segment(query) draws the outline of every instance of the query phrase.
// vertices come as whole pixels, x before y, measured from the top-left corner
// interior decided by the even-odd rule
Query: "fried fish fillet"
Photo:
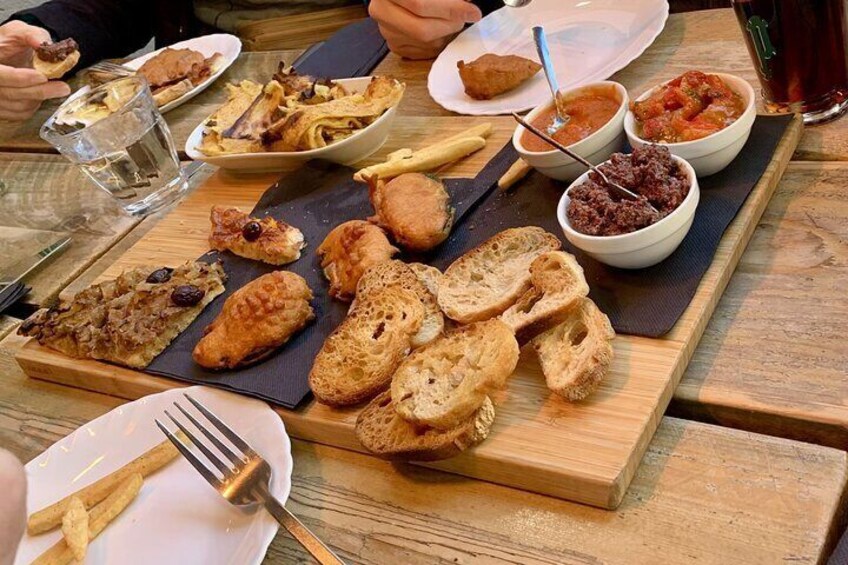
[[[358,281],[367,268],[390,259],[400,250],[392,246],[381,228],[371,223],[361,220],[352,220],[343,223],[332,230],[317,249],[325,275],[330,283],[329,294],[339,300],[350,301],[355,295]]]
[[[234,368],[256,362],[265,358],[285,343],[315,317],[310,301],[313,295],[305,280],[297,274],[286,271],[275,271],[259,277],[233,293],[224,303],[221,313],[204,331],[204,335],[193,350],[193,359],[201,366],[212,369]]]
[[[208,244],[215,250],[220,251],[228,250],[239,256],[260,261],[274,265],[284,265],[300,258],[300,252],[306,245],[302,232],[293,226],[269,216],[260,219],[251,217],[237,208],[216,205],[211,208],[210,219],[212,226]]]
[[[184,330],[214,298],[223,292],[226,276],[220,263],[189,262],[175,269],[163,268],[137,268],[123,273],[115,279],[93,285],[77,294],[71,301],[54,308],[40,310],[24,322],[18,330],[18,334],[36,338],[39,343],[73,357],[98,359],[134,368],[144,368]]]
[[[536,74],[541,69],[541,65],[531,60],[515,55],[509,55],[505,56],[487,53],[467,64],[463,61],[457,62],[460,77],[464,86],[466,94],[472,98],[480,100],[487,100],[516,88]]]
[[[376,179],[369,179],[369,195],[376,214],[369,220],[385,228],[399,245],[407,250],[421,252],[429,250],[443,242],[450,233],[453,224],[454,210],[451,205],[449,196],[442,182],[434,177],[419,173],[404,173],[387,182]]]

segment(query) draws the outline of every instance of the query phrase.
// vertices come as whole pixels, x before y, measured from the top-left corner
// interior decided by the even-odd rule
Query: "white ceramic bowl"
[[[247,153],[207,156],[197,149],[201,142],[204,125],[208,118],[196,127],[187,140],[185,146],[185,152],[191,159],[205,162],[226,169],[247,172],[290,170],[311,159],[321,159],[342,164],[351,164],[362,160],[374,153],[384,144],[389,134],[392,122],[396,113],[397,106],[393,106],[371,124],[355,133],[349,137],[322,148],[295,152],[267,152]],[[358,78],[342,79],[334,81],[344,85],[350,92],[364,92],[371,80],[371,76]]]
[[[579,142],[572,144],[569,148],[595,165],[599,164],[607,160],[611,154],[621,149],[624,142],[623,122],[628,109],[629,101],[626,89],[621,84],[610,81],[600,81],[562,92],[566,97],[573,96],[587,90],[599,87],[612,87],[619,98],[620,104],[618,111],[604,126]],[[526,131],[524,127],[519,125],[515,130],[512,140],[514,146],[523,159],[531,166],[544,175],[557,180],[572,181],[586,171],[586,167],[558,150],[542,151],[529,151],[522,145],[521,138]],[[554,101],[551,99],[533,109],[524,119],[530,123],[541,113],[552,108]]]
[[[611,236],[593,236],[580,233],[570,226],[566,213],[570,200],[567,191],[588,179],[588,173],[583,174],[571,184],[561,198],[557,208],[558,220],[568,241],[597,260],[611,266],[628,269],[637,269],[652,266],[667,258],[680,244],[691,227],[700,196],[698,183],[694,169],[688,162],[674,155],[673,158],[688,175],[690,182],[690,191],[680,206],[664,218],[652,225],[630,233]]]
[[[718,76],[732,89],[741,96],[745,104],[745,111],[735,122],[720,131],[698,140],[675,143],[663,143],[672,154],[686,159],[700,177],[714,174],[725,168],[739,153],[749,137],[756,115],[755,93],[753,88],[747,81],[736,76],[722,73],[710,73]],[[628,110],[624,122],[624,128],[631,147],[639,147],[652,143],[642,139],[637,135],[636,118],[632,111]],[[653,88],[639,97],[636,101],[642,101],[667,83],[664,83]]]

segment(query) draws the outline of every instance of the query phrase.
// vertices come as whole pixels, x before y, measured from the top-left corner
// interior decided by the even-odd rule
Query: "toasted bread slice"
[[[612,341],[615,334],[606,315],[602,313],[590,299],[584,298],[578,307],[573,310],[566,321],[533,339],[531,343],[537,353],[549,389],[564,398],[571,401],[582,400],[595,390],[609,370],[613,359]]]
[[[417,350],[400,364],[392,379],[391,391],[398,414],[410,423],[446,430],[459,426],[480,408],[488,395],[501,388],[515,369],[519,356],[519,347],[510,328],[500,320],[494,319],[459,328]]]
[[[392,286],[364,295],[351,310],[347,317],[325,341],[316,358],[309,376],[309,384],[318,401],[333,406],[353,405],[366,401],[389,387],[394,371],[411,349],[412,338],[418,331],[424,318],[424,308],[416,294],[401,287]]]
[[[431,428],[422,428],[409,423],[397,415],[389,390],[372,400],[358,416],[355,428],[356,436],[365,448],[374,455],[387,459],[414,461],[430,461],[444,459],[455,456],[486,438],[494,420],[495,412],[492,402],[487,397],[475,414],[454,428],[444,431]]]
[[[542,253],[559,249],[561,244],[557,237],[538,227],[532,226],[504,230],[457,259],[447,269],[439,289],[438,302],[443,311],[449,318],[464,324],[487,319],[501,314],[521,297],[530,287],[530,264]]]
[[[415,293],[424,308],[424,318],[418,332],[412,337],[411,346],[416,348],[432,341],[444,331],[444,318],[435,297],[425,286],[406,263],[399,260],[390,260],[371,266],[365,271],[357,284],[356,297],[351,307],[355,309],[356,301],[363,296],[377,290],[391,286],[399,286]]]
[[[501,315],[501,319],[514,330],[519,344],[524,344],[534,337],[564,321],[568,316],[571,310],[578,306],[589,291],[582,268],[571,254],[561,251],[551,251],[543,254],[536,258],[530,266],[531,288],[520,297],[518,301]]]
[[[194,88],[193,84],[190,79],[185,79],[176,83],[157,89],[153,94],[154,101],[159,108],[160,108],[169,103],[180,98]]]
[[[421,263],[408,263],[408,265],[419,279],[435,298],[438,296],[439,286],[443,277],[442,273],[438,268]]]

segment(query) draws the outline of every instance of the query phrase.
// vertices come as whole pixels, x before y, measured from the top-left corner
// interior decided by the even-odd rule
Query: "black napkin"
[[[285,175],[265,192],[251,214],[256,216],[273,215],[302,229],[308,245],[301,259],[284,267],[304,277],[313,291],[316,320],[299,333],[276,354],[258,365],[238,370],[216,373],[195,365],[190,355],[204,328],[219,314],[225,298],[249,281],[275,268],[226,253],[209,252],[199,259],[207,261],[222,260],[229,278],[225,294],[217,299],[147,368],[148,372],[191,382],[216,386],[260,398],[293,409],[309,394],[307,378],[315,356],[327,335],[344,319],[348,305],[331,299],[315,250],[332,228],[345,220],[366,218],[373,213],[365,187],[350,180],[353,172],[348,167],[313,161],[297,171]],[[724,172],[701,180],[701,199],[693,226],[678,250],[660,265],[634,272],[607,267],[577,252],[591,289],[591,295],[619,332],[655,337],[666,333],[684,311],[711,262],[721,236],[764,171],[791,117],[758,117],[743,153]],[[561,237],[565,249],[575,252],[564,239],[556,219],[556,205],[566,185],[534,173],[507,194],[495,189],[496,181],[518,157],[510,144],[504,147],[475,179],[449,179],[446,184],[456,211],[457,223],[448,241],[424,256],[403,256],[407,260],[423,260],[443,270],[461,254],[503,229],[536,224]]]
[[[388,48],[385,41],[382,37],[374,20],[368,18],[345,26],[294,65],[299,74],[336,79],[354,77],[367,76],[388,53]]]

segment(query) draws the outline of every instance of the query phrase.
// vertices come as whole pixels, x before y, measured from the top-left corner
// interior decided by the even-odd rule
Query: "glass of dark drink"
[[[805,123],[812,124],[836,118],[848,108],[848,58],[846,54],[846,0],[733,0],[733,6],[761,83],[766,107],[771,112],[798,112],[803,114]]]

